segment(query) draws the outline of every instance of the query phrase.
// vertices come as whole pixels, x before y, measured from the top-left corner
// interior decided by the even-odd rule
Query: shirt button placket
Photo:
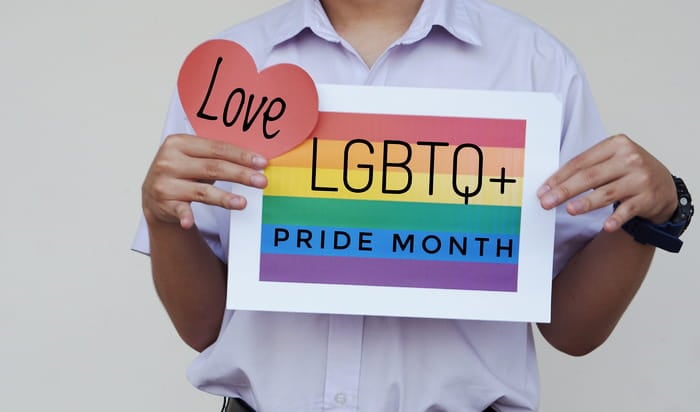
[[[357,411],[359,406],[357,402],[358,400],[364,318],[360,316],[344,315],[330,315],[324,400],[325,410],[344,411]]]

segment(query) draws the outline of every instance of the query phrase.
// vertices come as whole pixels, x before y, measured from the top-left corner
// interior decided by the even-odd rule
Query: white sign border
[[[262,210],[262,190],[234,184],[233,191],[247,197],[248,205],[245,210],[232,212],[230,222],[229,263],[227,309],[239,310],[394,316],[407,317],[542,322],[550,321],[550,312],[555,210],[546,211],[541,208],[535,194],[539,185],[558,168],[562,112],[561,102],[552,94],[546,93],[336,85],[317,85],[320,111],[419,115],[526,120],[526,140],[517,292],[472,291],[379,286],[340,285],[259,281]]]

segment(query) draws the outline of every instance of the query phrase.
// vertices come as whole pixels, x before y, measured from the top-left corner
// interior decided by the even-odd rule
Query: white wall
[[[198,42],[223,28],[281,2],[272,0],[175,2],[122,0],[117,2],[75,0],[30,2],[3,0],[0,10],[0,122],[3,133],[0,160],[3,181],[0,208],[0,274],[5,284],[0,290],[0,411],[115,411],[216,411],[220,401],[194,390],[184,379],[184,370],[194,354],[178,340],[152,289],[147,259],[128,250],[139,213],[141,180],[156,147],[167,101],[183,56]],[[583,2],[500,0],[501,4],[538,21],[570,46],[584,65],[610,132],[627,132],[684,178],[700,200],[700,180],[693,141],[699,137],[697,97],[700,93],[698,3],[687,0],[650,1],[596,0]],[[543,411],[695,411],[700,383],[700,325],[696,318],[698,312],[700,222],[685,235],[686,244],[680,256],[660,252],[642,289],[607,345],[587,357],[576,359],[557,354],[539,340],[543,387]]]

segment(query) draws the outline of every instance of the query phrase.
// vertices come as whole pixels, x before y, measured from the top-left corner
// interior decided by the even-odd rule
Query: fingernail
[[[180,219],[180,227],[183,229],[187,230],[191,228],[193,224],[193,220],[188,216]]]
[[[555,205],[558,201],[558,200],[557,196],[553,193],[549,193],[549,192],[542,197],[542,201],[543,205],[547,207],[551,207]]]
[[[245,200],[239,197],[234,197],[230,199],[229,204],[231,208],[236,209],[240,209],[245,206]]]
[[[575,200],[575,201],[569,203],[569,210],[574,213],[577,214],[581,213],[585,211],[585,202],[581,200]]]
[[[549,185],[545,184],[540,187],[537,192],[537,196],[540,197],[551,190],[551,188]]]
[[[605,230],[610,232],[614,231],[618,229],[620,225],[617,219],[612,218],[608,218],[610,219],[607,219],[604,225]]]
[[[260,156],[256,155],[252,157],[252,162],[254,166],[261,169],[267,166],[267,160]]]
[[[253,174],[250,179],[252,185],[256,187],[261,188],[265,187],[267,183],[267,180],[265,176],[261,174]]]

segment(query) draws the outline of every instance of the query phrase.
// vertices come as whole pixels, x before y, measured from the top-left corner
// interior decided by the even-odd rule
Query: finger
[[[575,174],[582,170],[590,168],[595,165],[605,162],[612,158],[615,154],[613,139],[609,138],[599,143],[568,161],[556,172],[546,180],[538,194],[558,185],[565,181]]]
[[[228,192],[210,184],[176,179],[170,179],[169,181],[160,183],[152,188],[152,192],[149,196],[152,204],[156,204],[158,208],[173,216],[179,216],[175,209],[177,202],[183,202],[188,203],[195,202],[237,210],[243,209],[246,205],[245,198],[237,194]]]
[[[641,202],[638,198],[642,196],[635,196],[621,202],[615,209],[613,213],[604,223],[603,229],[608,232],[613,232],[617,230],[625,223],[634,217],[638,215],[638,209],[635,205]]]
[[[537,193],[545,209],[553,208],[591,189],[597,188],[620,178],[629,173],[629,158],[635,159],[639,157],[637,153],[638,146],[625,135],[616,135],[601,142],[568,162],[556,173],[549,178]]]
[[[246,205],[246,199],[242,196],[221,189],[213,185],[205,183],[183,181],[181,180],[176,182],[175,189],[178,193],[178,200],[190,202],[196,202],[220,207],[228,209],[238,210],[243,209]]]
[[[619,179],[599,186],[584,195],[574,199],[566,205],[567,212],[572,215],[577,215],[582,214],[611,205],[615,202],[626,199],[633,195],[634,178],[629,176],[624,176]]]
[[[266,167],[268,162],[264,157],[256,153],[225,142],[189,135],[175,135],[167,137],[163,144],[165,150],[174,149],[190,157],[210,159],[217,159],[227,161],[257,170],[260,170]]]
[[[614,182],[624,182],[625,168],[623,164],[609,159],[601,163],[593,165],[586,169],[582,169],[565,180],[554,186],[548,187],[546,191],[538,193],[542,205],[546,210],[560,205],[580,195],[595,189],[593,193],[589,193],[585,197],[577,199],[570,203],[572,215],[599,208],[611,203],[621,198],[618,192],[622,189],[620,184],[610,184]]]
[[[180,225],[183,229],[190,229],[194,224],[194,215],[191,208],[190,204],[186,202],[175,202],[174,211],[174,215],[178,218]]]
[[[209,141],[195,136],[185,135],[174,135],[167,138],[153,164],[153,170],[154,174],[208,182],[212,182],[217,180],[234,182],[264,189],[267,183],[265,176],[258,171],[267,164],[266,160],[259,156],[226,143]]]
[[[267,184],[267,179],[265,175],[257,170],[246,167],[223,160],[213,159],[190,158],[167,165],[168,170],[166,173],[178,178],[210,183],[216,181],[225,181],[238,183],[258,188],[264,188]]]

